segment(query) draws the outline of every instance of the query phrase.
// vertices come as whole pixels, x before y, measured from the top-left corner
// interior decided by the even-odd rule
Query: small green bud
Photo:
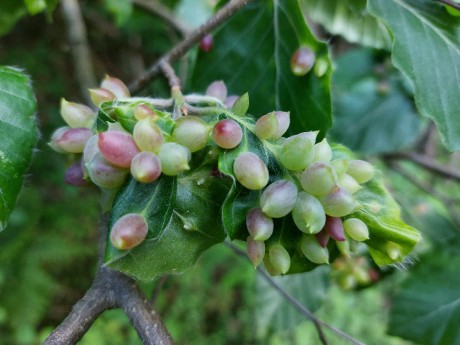
[[[295,204],[297,197],[298,192],[297,188],[294,183],[287,180],[278,180],[267,187],[263,192],[260,199],[260,203],[263,213],[273,218],[280,218],[286,216],[293,208]]]
[[[294,53],[291,58],[290,64],[292,73],[296,76],[303,76],[307,74],[312,68],[315,62],[316,57],[314,52],[310,48],[306,47],[299,47]]]
[[[265,243],[263,242],[256,241],[250,236],[248,236],[247,241],[247,254],[254,267],[256,267],[263,261],[265,254]]]
[[[108,131],[99,133],[98,138],[98,146],[100,151],[109,162],[117,166],[124,168],[129,168],[131,164],[131,161],[135,155],[140,151],[130,133],[118,131],[110,130]]]
[[[133,137],[136,144],[141,151],[149,151],[158,154],[162,145],[164,140],[162,132],[152,117],[149,117],[144,119],[137,122],[134,127],[133,132]]]
[[[91,130],[87,128],[79,128],[61,127],[56,130],[53,134],[51,138],[51,142],[49,144],[52,149],[60,153],[82,153],[88,140],[94,135]]]
[[[251,152],[243,152],[238,155],[234,162],[233,167],[234,173],[238,181],[246,188],[252,190],[257,190],[262,188],[266,186],[269,180],[269,173],[267,167],[263,161],[255,154]]]
[[[101,84],[101,88],[104,89],[108,90],[115,95],[117,99],[124,98],[128,98],[130,97],[130,93],[127,86],[119,79],[107,75],[104,79]]]
[[[350,241],[346,240],[344,241],[336,241],[336,245],[338,249],[344,256],[349,257],[351,254],[349,242]]]
[[[115,100],[116,98],[115,94],[114,94],[110,91],[106,89],[100,88],[96,89],[89,89],[90,97],[94,104],[99,107],[102,103]]]
[[[188,148],[192,153],[197,151],[205,147],[208,141],[209,136],[210,128],[206,122],[200,118],[195,116],[184,116],[176,120],[176,126],[173,133],[173,140],[178,143]]]
[[[287,138],[282,145],[280,153],[279,158],[281,162],[287,169],[295,171],[299,171],[304,169],[310,165],[313,160],[315,152],[314,151],[314,141],[311,140],[309,135],[305,133],[303,133]]]
[[[278,139],[277,134],[279,125],[278,120],[274,112],[264,115],[258,119],[255,125],[255,135],[261,139],[268,140]]]
[[[292,211],[292,216],[295,223],[298,228],[303,232],[309,234],[314,234],[319,232],[323,228],[325,224],[326,218],[323,207],[319,201],[313,196],[304,192],[299,192],[297,198],[295,205]]]
[[[300,247],[302,252],[306,258],[314,263],[319,264],[329,264],[329,253],[327,247],[322,247],[313,235],[304,235],[301,240]]]
[[[267,272],[272,276],[280,275],[281,273],[281,271],[272,264],[270,259],[269,255],[266,255],[264,258],[264,265]]]
[[[162,145],[158,156],[161,162],[162,168],[162,173],[169,176],[174,176],[178,175],[183,172],[190,169],[189,164],[188,164],[191,158],[191,154],[189,149],[179,144],[173,142],[169,142]]]
[[[339,186],[344,188],[352,194],[356,193],[357,192],[362,189],[362,185],[361,187],[356,180],[349,175],[347,174],[343,174],[340,178],[339,176],[338,184]]]
[[[369,230],[367,226],[364,222],[359,219],[355,218],[348,218],[348,219],[344,221],[343,226],[344,224],[345,233],[353,239],[360,242],[369,239]]]
[[[336,175],[334,170],[329,163],[323,162],[314,162],[301,174],[301,183],[303,190],[310,194],[317,196],[325,195],[331,192],[336,186]]]
[[[148,225],[145,219],[142,215],[138,214],[131,213],[123,216],[119,219],[116,222],[113,226],[110,233],[110,240],[113,246],[120,250],[127,250],[135,247],[142,243],[146,237],[148,233]]]
[[[138,181],[144,183],[149,183],[155,181],[161,174],[162,169],[160,160],[155,154],[151,152],[146,151],[144,152],[140,152],[134,156],[132,160],[130,170],[133,177]]]
[[[374,167],[369,163],[365,161],[361,160],[351,160],[348,165],[347,172],[351,177],[352,177],[360,184],[364,183],[370,180],[371,180],[374,175],[375,171]]]
[[[329,144],[328,143],[326,138],[323,139],[323,140],[315,145],[315,154],[314,161],[326,162],[330,162],[332,158],[332,150]]]
[[[337,187],[330,193],[324,196],[319,199],[324,208],[326,214],[333,217],[343,217],[352,213],[356,206],[356,202],[350,192],[341,187]]]
[[[65,122],[72,128],[92,128],[95,122],[96,118],[96,113],[92,109],[85,105],[66,101],[63,97],[60,105],[60,113]]]
[[[393,242],[390,241],[386,243],[386,247],[387,253],[390,259],[395,260],[396,260],[401,257],[401,253],[399,245]]]
[[[273,266],[276,270],[279,270],[282,274],[286,274],[289,270],[291,263],[291,259],[289,254],[286,249],[282,246],[278,244],[277,245],[273,245],[269,250],[269,255],[270,261]]]
[[[224,82],[220,80],[221,81],[215,81],[211,83],[208,87],[206,91],[206,95],[214,97],[222,101],[223,102],[226,100],[227,96],[227,88]]]
[[[273,234],[274,224],[272,219],[264,214],[260,208],[254,208],[247,213],[246,220],[246,225],[249,233],[255,241],[266,241]]]

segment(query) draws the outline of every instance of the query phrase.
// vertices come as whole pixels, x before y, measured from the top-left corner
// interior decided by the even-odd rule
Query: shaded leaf
[[[366,9],[366,0],[330,0],[326,1],[320,0],[302,0],[302,7],[306,15],[314,21],[324,26],[326,30],[335,35],[341,35],[349,42],[380,49],[390,49],[392,41],[391,34],[384,24],[378,19],[368,13]]]
[[[390,314],[389,333],[423,344],[456,344],[460,343],[460,298],[460,256],[446,253],[441,249],[426,254],[412,271],[409,276],[402,284],[392,303],[393,307]]]
[[[213,49],[209,52],[199,52],[190,87],[196,90],[205,90],[208,84],[215,80],[225,80],[230,92],[234,94],[241,94],[248,92],[251,99],[250,112],[259,116],[274,110],[291,111],[291,133],[297,133],[307,130],[321,130],[322,136],[331,125],[330,80],[331,69],[326,45],[315,40],[308,28],[300,10],[298,1],[290,0],[286,1],[257,1],[248,5],[215,32]],[[290,65],[291,56],[302,44],[314,50],[318,59],[322,60],[326,65],[326,73],[319,78],[312,72],[302,77],[297,77],[291,72]]]
[[[13,209],[22,186],[23,176],[29,166],[32,155],[32,151],[37,141],[38,137],[37,127],[35,118],[36,106],[36,101],[31,88],[29,77],[16,69],[8,67],[0,67],[0,136],[2,139],[0,142],[0,231],[6,227],[7,220]]]
[[[378,67],[384,69],[378,76],[375,72],[378,62],[370,50],[364,49],[352,51],[341,56],[336,62],[336,70],[333,77],[334,83],[334,108],[336,109],[334,125],[330,132],[331,136],[351,149],[365,153],[381,153],[397,151],[413,143],[417,138],[422,127],[422,122],[415,110],[412,99],[405,90],[401,75],[394,69],[385,68],[384,63]]]
[[[456,93],[460,86],[460,19],[449,15],[443,7],[430,0],[369,0],[368,9],[374,14],[383,19],[392,31],[394,36],[393,57],[394,64],[410,79],[414,87],[416,104],[421,114],[430,118],[435,122],[441,134],[444,143],[451,151],[460,149],[460,121],[458,121],[458,110],[460,106],[460,99]]]
[[[161,176],[157,181],[147,184],[141,184],[132,179],[128,183],[118,194],[113,207],[110,224],[110,228],[122,216],[128,213],[140,213],[145,216],[149,225],[149,232],[146,240],[138,246],[128,251],[120,251],[116,249],[107,240],[106,262],[109,266],[142,280],[152,280],[158,275],[164,273],[179,273],[192,266],[204,250],[221,241],[225,238],[220,215],[220,209],[229,188],[229,180],[211,174],[214,167],[205,165],[188,173],[182,174],[178,177]]]

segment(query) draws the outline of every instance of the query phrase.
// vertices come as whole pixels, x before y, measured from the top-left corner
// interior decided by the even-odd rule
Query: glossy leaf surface
[[[36,101],[32,91],[29,77],[20,71],[16,69],[8,67],[0,67],[0,136],[2,139],[0,141],[0,231],[6,227],[8,218],[16,203],[17,198],[21,189],[23,181],[23,176],[29,166],[32,155],[32,151],[36,143],[38,136],[37,127],[35,118],[36,106]]]

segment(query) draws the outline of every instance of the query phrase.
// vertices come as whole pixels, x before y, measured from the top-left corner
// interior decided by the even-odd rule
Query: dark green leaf
[[[460,67],[460,19],[449,15],[442,6],[433,1],[427,0],[369,0],[369,10],[385,21],[392,31],[394,36],[393,57],[394,64],[410,79],[414,87],[416,103],[421,114],[430,118],[436,123],[445,144],[452,151],[460,149],[460,121],[458,121],[458,109],[460,109],[460,99],[457,92],[460,88],[460,79],[459,75]]]
[[[393,307],[390,316],[389,333],[422,344],[456,344],[460,343],[460,298],[460,256],[446,253],[439,249],[426,254],[412,271],[407,279],[402,285],[392,302]]]
[[[118,26],[121,26],[125,24],[131,16],[133,8],[132,1],[130,0],[105,0],[105,5],[109,11],[113,16]]]
[[[259,117],[274,110],[291,111],[291,133],[297,133],[307,130],[321,130],[322,136],[331,125],[330,80],[331,69],[326,45],[316,41],[307,26],[301,12],[298,1],[288,0],[286,1],[257,1],[248,5],[224,25],[215,33],[213,49],[209,52],[200,52],[193,73],[191,85],[194,90],[204,90],[208,84],[215,80],[224,80],[232,94],[242,94],[248,91],[251,101],[250,112]],[[302,44],[311,48],[326,66],[326,73],[318,78],[312,71],[305,76],[297,77],[291,72],[290,65],[291,56]]]
[[[379,48],[390,49],[392,41],[391,34],[382,22],[378,19],[370,15],[366,10],[366,0],[330,0],[326,1],[320,0],[302,0],[302,7],[306,15],[316,22],[324,26],[326,30],[335,35],[340,35],[350,42],[372,47]]]
[[[31,88],[29,77],[24,74],[19,70],[8,67],[0,67],[0,137],[2,138],[0,142],[0,231],[6,227],[7,221],[10,214],[16,203],[17,198],[22,186],[23,176],[29,166],[32,155],[32,151],[37,141],[38,135],[35,117],[36,107],[36,101]]]
[[[384,69],[380,74],[375,73],[378,62],[370,50],[363,49],[352,51],[341,56],[337,61],[336,70],[333,77],[334,83],[334,105],[336,110],[334,125],[330,132],[332,137],[354,150],[366,153],[382,153],[400,150],[414,142],[419,134],[422,122],[415,110],[412,99],[405,90],[401,75],[391,68],[385,68],[384,64],[380,63],[379,68]]]
[[[230,180],[212,175],[213,167],[205,165],[177,177],[163,176],[154,183],[142,184],[137,182],[132,179],[118,194],[113,207],[110,227],[122,216],[128,213],[142,213],[147,219],[149,226],[149,233],[147,239],[140,245],[128,251],[120,251],[112,247],[110,241],[107,241],[106,262],[109,266],[142,280],[151,280],[163,273],[179,273],[192,266],[204,250],[225,239],[220,213],[221,206],[228,192]]]

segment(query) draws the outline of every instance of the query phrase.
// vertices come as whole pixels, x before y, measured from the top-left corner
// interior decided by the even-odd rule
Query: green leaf
[[[233,105],[231,110],[235,115],[240,116],[244,116],[247,112],[249,108],[249,97],[248,93],[245,93],[237,99]]]
[[[297,133],[308,130],[321,130],[322,137],[332,124],[330,94],[330,75],[332,70],[326,45],[315,40],[308,28],[302,15],[298,1],[294,0],[278,1],[260,1],[249,4],[215,32],[213,49],[209,52],[199,52],[190,87],[195,90],[205,89],[208,84],[215,80],[224,80],[232,94],[241,94],[248,92],[251,99],[250,112],[259,117],[274,110],[291,111],[291,133]],[[302,77],[295,76],[290,70],[290,58],[301,45],[309,46],[316,54],[317,58],[326,63],[326,73],[318,78],[313,71]]]
[[[294,308],[291,304],[287,303],[284,297],[259,275],[257,276],[257,298],[256,317],[258,337],[262,338],[266,338],[267,334],[274,331],[283,331],[295,327],[306,318]],[[310,310],[314,312],[321,306],[327,295],[330,268],[327,266],[321,266],[307,273],[271,278],[277,283],[287,292]]]
[[[128,213],[140,213],[145,216],[149,225],[149,232],[146,240],[136,247],[128,251],[120,251],[114,248],[108,239],[105,262],[111,267],[143,280],[151,280],[163,273],[179,273],[192,266],[196,261],[203,251],[215,244],[224,240],[225,236],[220,215],[220,208],[228,192],[230,180],[213,175],[213,166],[204,165],[178,177],[161,176],[159,180],[148,184],[137,183],[133,178],[127,184],[118,194],[114,203],[111,216],[110,227],[122,216]]]
[[[27,10],[25,6],[19,1],[15,0],[4,0],[0,2],[0,36],[7,34],[11,30],[18,20],[27,14]]]
[[[32,151],[37,141],[38,137],[37,127],[35,118],[36,106],[36,101],[31,87],[30,78],[20,71],[10,67],[0,67],[0,136],[2,139],[0,142],[0,231],[6,228],[7,220],[13,209],[22,186],[23,176],[29,166],[32,155]]]
[[[413,143],[417,139],[423,123],[415,110],[412,99],[406,91],[401,75],[394,69],[386,69],[377,75],[375,72],[378,61],[369,49],[358,49],[342,55],[336,62],[336,70],[333,77],[334,83],[334,108],[336,109],[334,125],[330,132],[331,136],[338,141],[346,145],[351,149],[365,153],[381,153],[397,151]],[[379,67],[384,68],[383,62]]]
[[[123,26],[127,22],[131,15],[133,10],[133,5],[131,0],[105,0],[105,5],[114,18],[118,26]]]
[[[391,34],[384,24],[378,19],[369,14],[366,9],[366,0],[330,0],[326,1],[320,0],[301,0],[304,13],[310,18],[316,22],[324,26],[326,30],[335,35],[340,35],[350,42],[379,49],[390,49],[392,41]]]
[[[449,15],[443,7],[430,0],[369,0],[368,7],[371,13],[383,19],[392,31],[394,36],[393,59],[395,66],[403,72],[411,81],[414,87],[416,104],[421,114],[432,119],[436,124],[441,134],[444,144],[452,151],[460,149],[460,121],[458,121],[458,109],[460,109],[460,99],[457,93],[460,86],[460,19]]]
[[[41,12],[47,8],[47,5],[45,0],[24,0],[25,3],[27,7],[29,13],[33,15],[37,14]]]
[[[408,278],[404,282],[392,302],[393,307],[390,314],[389,333],[422,344],[456,344],[460,343],[460,298],[460,256],[446,253],[442,249],[427,253],[411,272]]]

